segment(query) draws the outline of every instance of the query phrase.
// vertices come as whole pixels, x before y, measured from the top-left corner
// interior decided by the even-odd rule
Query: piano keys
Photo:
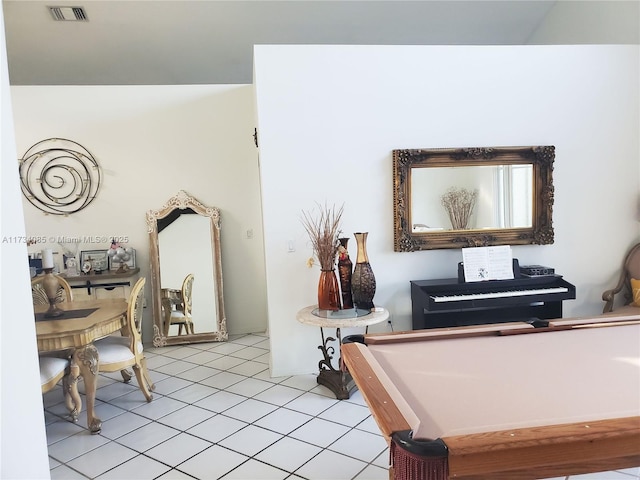
[[[576,298],[576,287],[558,275],[550,275],[536,277],[524,277],[511,280],[501,280],[477,282],[461,282],[457,279],[411,281],[412,317],[413,329],[463,326],[514,321],[526,321],[536,319],[562,318],[562,301]]]

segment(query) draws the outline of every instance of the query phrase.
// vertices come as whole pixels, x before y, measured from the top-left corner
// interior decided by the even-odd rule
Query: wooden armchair
[[[35,277],[31,281],[32,295],[33,305],[48,305],[49,301],[42,284],[45,276],[43,274]],[[56,301],[57,303],[69,301],[73,301],[73,296],[71,287],[65,279],[57,274],[53,276],[58,280],[59,286],[57,293]]]
[[[640,307],[633,305],[633,292],[631,284],[631,279],[635,279],[640,280],[640,242],[631,248],[624,259],[619,279],[615,287],[602,293],[602,299],[606,302],[603,311],[604,314],[613,312],[621,314],[640,314]],[[622,300],[616,300],[616,298],[622,298]]]
[[[122,371],[128,367],[132,367],[134,371],[140,389],[149,403],[153,397],[151,393],[156,387],[151,380],[146,364],[146,359],[143,352],[143,345],[141,335],[141,331],[143,312],[143,301],[144,287],[146,279],[142,276],[134,286],[128,301],[126,336],[110,336],[97,340],[94,344],[99,354],[99,372],[111,372]],[[123,372],[123,377],[127,380]]]

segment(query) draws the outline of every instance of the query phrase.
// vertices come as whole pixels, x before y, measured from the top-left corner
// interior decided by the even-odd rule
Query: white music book
[[[462,248],[463,262],[463,268],[466,282],[473,282],[491,280],[514,279],[512,251],[510,246],[504,246]]]

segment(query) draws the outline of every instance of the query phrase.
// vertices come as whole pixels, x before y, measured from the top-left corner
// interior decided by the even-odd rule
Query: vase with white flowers
[[[340,223],[343,212],[343,205],[339,209],[334,206],[329,207],[325,202],[325,206],[317,204],[317,213],[303,211],[301,221],[310,238],[314,254],[320,266],[321,272],[318,287],[318,308],[322,310],[341,310],[340,290],[338,281],[335,271],[338,249],[340,245]],[[316,262],[310,261],[309,266]]]

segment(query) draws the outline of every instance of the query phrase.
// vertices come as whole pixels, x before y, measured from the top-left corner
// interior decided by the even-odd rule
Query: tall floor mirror
[[[154,325],[153,345],[157,347],[179,344],[228,340],[228,336],[223,299],[223,286],[220,233],[221,229],[219,208],[206,206],[184,191],[179,191],[177,195],[170,198],[160,209],[148,211],[146,217],[149,236],[150,254],[152,309]]]

